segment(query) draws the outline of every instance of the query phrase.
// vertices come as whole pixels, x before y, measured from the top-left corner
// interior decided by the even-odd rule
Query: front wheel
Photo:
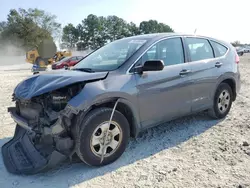
[[[229,112],[230,111],[233,99],[233,93],[231,87],[226,83],[221,83],[218,87],[215,94],[214,98],[213,107],[214,108],[210,109],[209,113],[213,118],[217,119],[221,119],[225,117]]]
[[[76,139],[76,152],[80,159],[87,164],[93,166],[101,166],[109,164],[116,160],[122,155],[125,150],[129,140],[130,131],[129,124],[126,118],[123,114],[118,111],[115,111],[110,125],[109,127],[109,120],[112,112],[112,108],[99,108],[90,112],[84,119],[80,126],[80,130]]]

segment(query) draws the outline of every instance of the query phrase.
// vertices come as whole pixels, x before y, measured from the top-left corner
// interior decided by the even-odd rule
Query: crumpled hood
[[[70,85],[74,83],[93,80],[97,79],[101,79],[105,78],[108,73],[109,72],[102,72],[90,73],[79,71],[61,70],[57,70],[55,71],[50,71],[43,73],[37,74],[32,76],[18,84],[14,91],[15,97],[21,99],[30,99],[35,96],[38,96],[45,93]]]

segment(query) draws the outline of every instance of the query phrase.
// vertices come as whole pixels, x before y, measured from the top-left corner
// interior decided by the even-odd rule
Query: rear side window
[[[215,57],[220,57],[226,54],[226,53],[228,49],[228,48],[216,42],[212,41],[210,41],[214,49],[215,55]]]
[[[199,38],[186,38],[186,40],[188,47],[190,53],[191,61],[197,61],[207,59],[214,58],[213,51],[213,50],[208,40]]]

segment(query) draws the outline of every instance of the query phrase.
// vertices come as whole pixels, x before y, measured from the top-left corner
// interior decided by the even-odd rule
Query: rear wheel
[[[80,130],[78,135],[76,141],[77,154],[82,161],[89,165],[94,166],[100,166],[110,164],[116,160],[122,155],[125,150],[129,140],[130,131],[129,128],[129,124],[125,116],[118,111],[115,111],[110,125],[109,127],[109,120],[112,112],[112,108],[99,108],[90,112],[84,119],[80,126]]]
[[[233,99],[233,93],[231,87],[226,83],[221,83],[218,87],[215,94],[214,98],[213,107],[209,112],[212,117],[218,119],[224,118],[229,112],[230,111]]]

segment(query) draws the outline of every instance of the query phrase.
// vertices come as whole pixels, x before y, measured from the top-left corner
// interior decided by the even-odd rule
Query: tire
[[[215,93],[213,104],[213,108],[209,110],[209,114],[212,118],[217,119],[221,119],[225,117],[229,112],[230,111],[233,99],[233,93],[231,87],[226,83],[221,83],[218,87]],[[221,94],[223,97],[225,99],[221,100],[221,98]],[[229,99],[226,98],[227,94],[229,97]],[[223,96],[223,94],[224,94],[226,95]]]
[[[68,70],[69,68],[68,64],[67,66],[66,64],[64,67],[65,70]]]
[[[116,149],[112,151],[104,157],[103,161],[101,163],[101,155],[96,153],[102,151],[101,149],[97,150],[100,145],[93,146],[92,141],[95,132],[96,134],[99,130],[100,138],[105,134],[105,131],[100,131],[100,127],[99,129],[97,128],[105,122],[108,123],[113,109],[104,107],[100,108],[95,109],[88,114],[83,120],[81,124],[79,133],[76,138],[76,152],[78,156],[82,161],[91,166],[103,166],[111,163],[118,159],[124,152],[127,146],[129,140],[130,134],[130,129],[129,124],[127,120],[123,114],[118,111],[115,111],[112,120],[112,125],[110,127],[114,126],[113,124],[116,124],[121,133],[118,137],[119,139]],[[107,147],[106,151],[108,152],[113,148]],[[115,136],[110,136],[111,140],[114,138],[118,138]]]

